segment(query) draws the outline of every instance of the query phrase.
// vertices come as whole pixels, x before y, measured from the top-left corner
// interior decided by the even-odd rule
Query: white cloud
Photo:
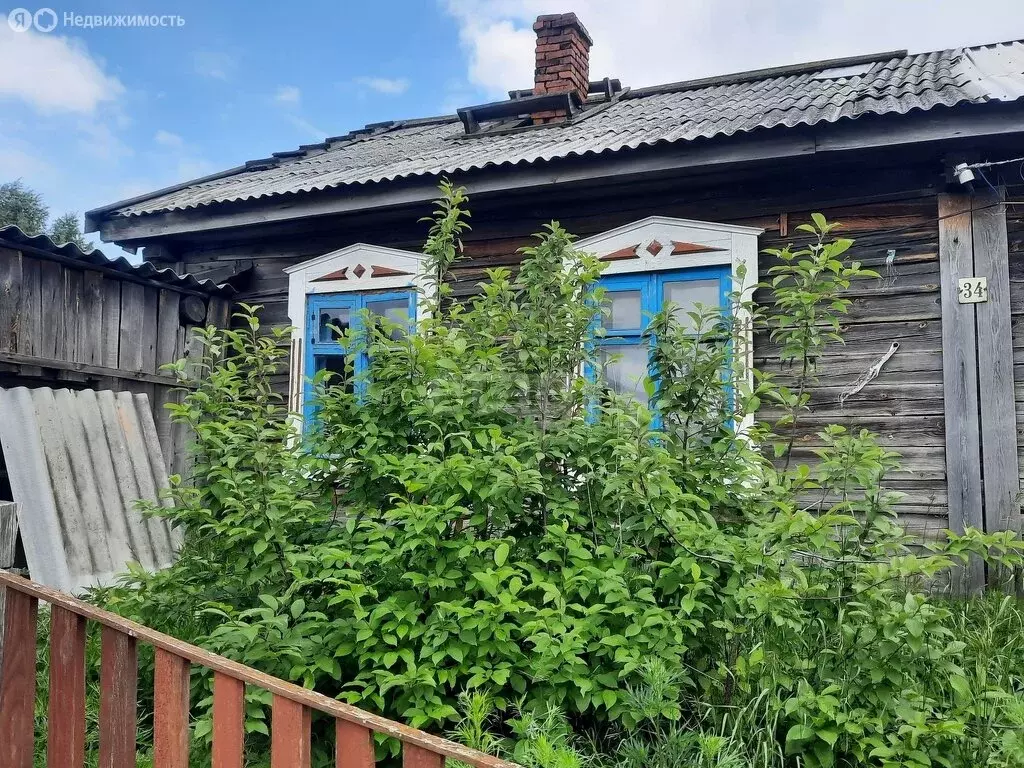
[[[125,91],[118,79],[106,73],[101,62],[91,56],[83,44],[71,38],[27,32],[15,32],[6,24],[0,24],[0,99],[9,98],[25,102],[41,112],[66,112],[92,115],[101,103],[114,101]]]
[[[201,76],[218,80],[227,81],[231,79],[237,67],[237,59],[229,53],[213,51],[197,51],[192,54],[192,60],[194,71]]]
[[[154,141],[158,144],[165,147],[177,149],[182,147],[184,142],[181,136],[172,132],[163,129],[159,129],[154,136]]]
[[[770,66],[903,48],[917,52],[1024,37],[1024,14],[1020,13],[1020,0],[974,0],[969,14],[960,3],[931,0],[860,0],[856,2],[821,2],[817,0],[783,0],[773,3],[748,0],[634,0],[627,7],[618,0],[574,0],[571,7],[596,41],[591,53],[591,78],[619,77],[625,85],[636,87]],[[455,18],[467,57],[467,79],[489,96],[499,96],[509,89],[531,87],[533,75],[534,20],[538,14],[562,11],[547,0],[444,0],[444,8]]]
[[[391,95],[399,95],[405,92],[408,88],[410,84],[408,79],[402,78],[395,78],[373,77],[358,77],[353,79],[356,84],[382,94]]]
[[[275,93],[274,99],[278,104],[285,105],[297,105],[301,99],[301,92],[299,88],[295,86],[280,86]]]
[[[313,124],[307,120],[297,115],[286,115],[287,118],[290,123],[305,134],[314,142],[320,142],[329,135],[329,132]]]

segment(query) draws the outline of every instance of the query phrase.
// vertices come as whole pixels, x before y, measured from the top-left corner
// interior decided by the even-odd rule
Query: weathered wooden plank
[[[42,332],[43,315],[41,289],[41,269],[39,261],[25,256],[22,261],[21,310],[19,319],[16,352],[27,354],[35,354],[40,345],[40,338]]]
[[[121,302],[119,336],[119,355],[117,367],[129,371],[144,371],[143,333],[143,323],[145,296],[144,286],[126,282],[121,285]]]
[[[0,502],[0,571],[13,568],[18,530],[18,515],[19,505],[15,502]],[[6,590],[0,588],[0,658],[2,660],[4,639],[4,623],[6,596]]]
[[[978,419],[979,405],[977,374],[976,326],[974,305],[958,303],[958,278],[972,276],[974,269],[971,224],[971,198],[966,195],[939,195],[940,264],[942,292],[943,376],[946,423],[945,455],[947,468],[949,527],[960,534],[967,526],[982,528],[981,450]],[[980,560],[974,560],[966,567],[964,587],[971,593],[980,589],[984,580],[983,565]]]
[[[173,376],[158,374],[153,374],[66,361],[12,353],[0,352],[0,362],[21,366],[30,366],[40,368],[50,368],[71,373],[83,374],[80,380],[85,380],[89,377],[108,377],[157,385],[174,386],[188,386],[188,384],[180,384]]]
[[[136,639],[122,631],[105,625],[102,630],[99,732],[99,768],[134,768],[136,764],[137,704],[137,654]]]
[[[178,350],[178,339],[180,324],[179,314],[180,294],[169,290],[159,291],[156,340],[156,363],[157,367],[176,361]]]
[[[78,335],[77,343],[78,351],[77,361],[90,364],[102,365],[102,328],[104,295],[102,273],[87,269],[82,276],[82,291],[77,325]]]
[[[212,756],[212,768],[242,768],[244,752],[244,683],[240,680],[217,671],[214,675],[213,706]]]
[[[45,260],[40,260],[40,304],[45,322],[41,322],[39,342],[37,354],[42,357],[64,359],[64,345],[61,337],[64,332],[64,298],[63,269],[59,263]]]
[[[35,702],[37,621],[38,601],[36,597],[8,589],[4,622],[5,645],[0,665],[0,765],[4,768],[32,768],[34,755],[34,708]]]
[[[83,768],[85,756],[86,697],[85,660],[86,636],[86,622],[84,618],[62,607],[54,606],[51,611],[50,648],[50,664],[47,733],[47,768]]]
[[[338,718],[335,723],[336,738],[335,743],[335,760],[336,768],[375,768],[375,754],[372,730]]]
[[[141,331],[142,357],[142,370],[148,373],[155,373],[157,368],[158,324],[159,290],[145,286],[143,294],[143,313]]]
[[[189,768],[189,715],[190,693],[190,661],[163,649],[157,649],[155,659],[154,704],[154,765],[160,768]]]
[[[311,747],[310,740],[310,710],[302,704],[275,694],[272,703],[271,745],[271,768],[310,768]]]
[[[979,390],[986,530],[990,532],[1018,528],[1020,482],[1016,464],[1017,433],[1015,427],[1014,389],[1013,350],[1010,310],[1007,232],[1004,207],[1000,204],[1005,194],[986,191],[977,193],[973,199],[972,228],[975,275],[987,277],[989,300],[975,305],[978,331],[978,367],[983,373]]]
[[[82,319],[80,314],[83,284],[83,272],[73,269],[63,269],[63,276],[64,287],[63,294],[63,324],[62,339],[58,341],[58,348],[62,342],[64,346],[63,360],[79,362],[78,352],[79,328]]]
[[[119,351],[121,308],[121,282],[106,276],[103,283],[103,297],[101,327],[98,332],[101,338],[101,346],[102,352],[100,364],[109,368],[117,368],[119,361]]]
[[[403,768],[444,768],[445,762],[444,756],[429,751],[413,745],[405,744],[403,747]]]
[[[22,314],[22,284],[23,258],[20,252],[5,248],[0,248],[0,351],[17,351],[17,341]]]

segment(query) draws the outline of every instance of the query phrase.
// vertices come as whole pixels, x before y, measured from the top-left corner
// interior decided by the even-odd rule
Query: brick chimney
[[[589,87],[589,51],[594,42],[574,13],[539,15],[533,27],[537,35],[535,77],[533,95],[557,93],[575,93],[581,102],[587,98]],[[554,122],[567,118],[567,114],[563,109],[534,113],[532,117],[535,124]]]

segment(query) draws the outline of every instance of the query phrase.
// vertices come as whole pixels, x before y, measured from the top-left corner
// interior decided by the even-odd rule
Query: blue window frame
[[[616,392],[630,394],[645,405],[648,401],[643,380],[648,376],[652,340],[644,337],[652,316],[670,302],[676,306],[677,317],[684,326],[690,323],[687,313],[695,310],[698,304],[708,307],[727,307],[731,283],[731,266],[727,265],[699,267],[671,271],[614,275],[601,278],[599,284],[605,291],[600,322],[605,334],[595,339],[597,359],[609,388]]]
[[[364,323],[367,316],[381,316],[393,322],[411,324],[416,318],[416,292],[411,289],[376,293],[336,293],[314,294],[307,296],[307,318],[306,316],[303,414],[307,425],[314,416],[312,379],[320,370],[330,370],[336,375],[335,386],[343,386],[358,393],[364,385],[364,375],[369,366],[369,357],[365,350],[356,351],[349,349],[349,341],[364,331]],[[349,339],[344,338],[345,331],[351,331]]]

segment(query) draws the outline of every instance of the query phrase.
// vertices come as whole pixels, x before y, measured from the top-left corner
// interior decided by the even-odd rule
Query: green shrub
[[[572,237],[554,221],[545,227],[517,273],[492,269],[478,296],[460,304],[445,287],[466,224],[463,192],[445,185],[427,245],[427,276],[439,287],[413,335],[386,326],[349,341],[370,353],[369,377],[352,393],[318,378],[317,427],[301,435],[272,384],[283,368],[285,330],[264,336],[253,307],[242,307],[237,330],[204,330],[203,378],[173,413],[196,431],[194,486],[174,480],[171,507],[151,510],[189,528],[179,563],[158,575],[134,571],[104,599],[123,613],[263,670],[416,726],[456,732],[477,746],[501,746],[526,766],[568,768],[588,762],[616,765],[865,765],[894,766],[971,765],[977,753],[1010,766],[1019,745],[1021,671],[995,649],[998,642],[1019,642],[1018,605],[980,610],[931,598],[927,588],[972,555],[1010,566],[1019,564],[1020,543],[1012,536],[971,533],[920,549],[902,533],[884,482],[898,461],[866,432],[825,428],[815,466],[794,465],[789,452],[824,345],[837,342],[850,280],[872,274],[841,259],[852,241],[832,238],[833,226],[815,214],[809,248],[774,251],[773,305],[762,310],[736,295],[732,313],[696,312],[697,333],[682,330],[670,307],[653,319],[651,410],[605,391],[590,339],[600,301],[600,261],[572,249]],[[751,382],[741,365],[749,321],[766,330],[797,373],[788,387],[759,372]],[[246,723],[257,742],[266,729],[265,701],[252,694]],[[748,425],[759,408],[776,415],[772,424]],[[973,634],[965,611],[979,611],[986,620]],[[195,696],[208,703],[208,681],[199,679]],[[200,740],[210,732],[206,718],[195,729]]]

